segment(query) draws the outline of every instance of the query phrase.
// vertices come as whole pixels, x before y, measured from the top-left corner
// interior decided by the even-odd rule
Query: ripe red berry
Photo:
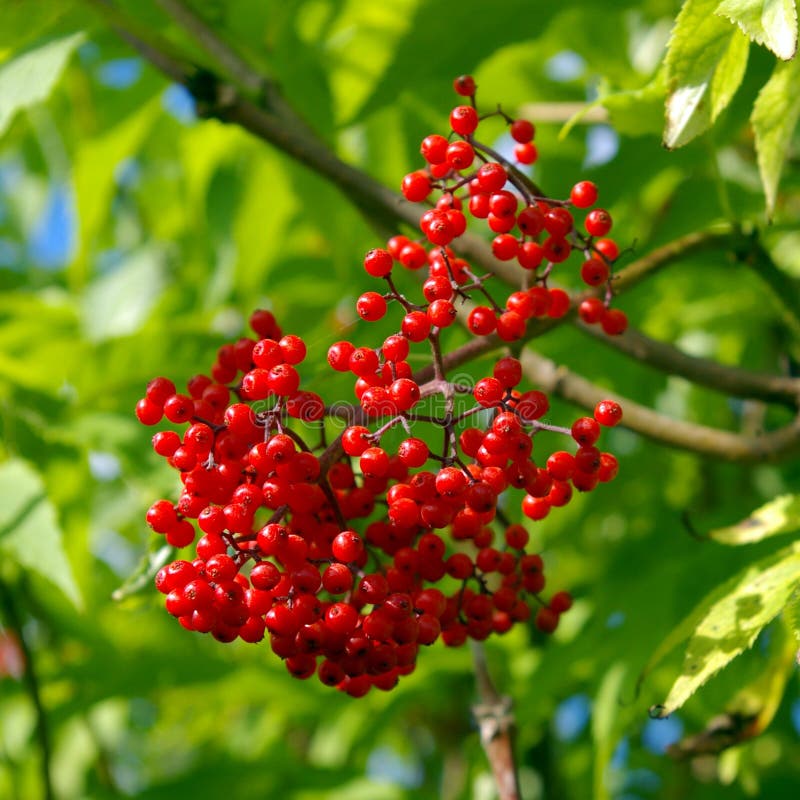
[[[553,288],[548,290],[550,300],[550,304],[547,313],[548,317],[555,318],[559,318],[563,316],[569,311],[570,305],[570,298],[567,292],[559,288]]]
[[[470,331],[474,334],[480,336],[484,336],[488,335],[494,331],[497,324],[497,320],[495,314],[490,308],[483,306],[478,306],[471,311],[469,315],[467,324]]]
[[[601,425],[611,427],[615,426],[621,421],[623,413],[622,408],[618,403],[612,400],[602,400],[596,406],[594,412],[594,419]]]
[[[450,115],[450,124],[453,131],[462,136],[467,136],[473,133],[477,127],[479,121],[477,111],[471,106],[462,105],[454,108]]]
[[[535,134],[535,127],[530,121],[522,119],[518,119],[511,123],[510,132],[513,139],[520,144],[525,144],[531,142]]]
[[[450,143],[447,149],[447,163],[453,170],[460,171],[467,169],[473,162],[475,155],[473,148],[468,142],[461,140]]]
[[[538,151],[533,142],[526,142],[528,143],[518,144],[514,149],[515,158],[519,163],[529,165],[535,163],[538,158]]]
[[[614,240],[606,238],[601,238],[594,242],[594,247],[607,261],[614,262],[619,256],[619,248],[617,244]]]
[[[508,178],[506,170],[501,164],[494,162],[488,162],[480,167],[477,173],[477,180],[482,192],[491,193],[498,192],[503,189]]]
[[[585,222],[585,226],[588,233],[592,236],[605,236],[611,230],[613,222],[610,215],[605,209],[595,209],[587,215]]]
[[[367,321],[376,321],[380,319],[385,315],[387,308],[387,303],[384,297],[376,292],[366,292],[359,297],[356,306],[357,312],[361,318]]]
[[[578,208],[587,208],[593,205],[597,201],[598,193],[596,185],[589,181],[581,181],[573,186],[570,195],[570,199],[574,206]]]
[[[437,134],[431,134],[423,139],[420,149],[422,156],[431,164],[441,164],[446,160],[447,154],[448,142],[446,138]]]
[[[478,381],[474,387],[473,394],[478,403],[486,407],[490,407],[496,405],[502,400],[505,390],[499,380],[487,377]]]
[[[600,321],[603,331],[609,335],[620,335],[627,329],[628,323],[627,317],[625,313],[618,309],[608,309],[602,317]]]
[[[383,277],[391,272],[393,264],[393,259],[391,254],[386,250],[378,248],[374,248],[367,253],[364,259],[364,265],[366,272],[374,277]]]
[[[329,364],[335,371],[346,372],[350,370],[349,361],[356,347],[352,343],[345,341],[340,341],[331,345],[328,351],[327,358]]]
[[[454,80],[453,87],[456,93],[462,96],[469,97],[474,96],[476,89],[476,84],[474,78],[469,75],[461,75]]]
[[[601,321],[606,313],[606,309],[602,300],[595,297],[585,299],[581,302],[578,309],[578,313],[581,319],[588,324],[594,324]]]
[[[608,265],[599,258],[591,257],[583,262],[581,269],[581,278],[588,286],[599,286],[608,280],[610,272]]]
[[[428,196],[432,188],[430,180],[427,174],[421,170],[407,174],[403,179],[401,186],[401,190],[405,198],[411,202],[420,202]]]

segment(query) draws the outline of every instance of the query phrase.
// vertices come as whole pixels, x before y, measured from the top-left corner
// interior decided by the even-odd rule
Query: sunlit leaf
[[[756,510],[745,519],[733,525],[712,530],[709,535],[715,540],[725,544],[736,545],[753,543],[772,536],[792,531],[800,528],[800,495],[783,495],[778,497]]]
[[[798,29],[797,24],[797,10],[794,0],[722,0],[714,13],[726,17],[737,24],[753,41],[766,47],[782,60],[789,60],[794,56],[797,48]]]
[[[88,288],[83,302],[83,323],[87,336],[94,341],[132,333],[144,322],[160,295],[164,284],[164,254],[156,245],[150,245],[133,253],[110,274],[98,277]]]
[[[33,106],[45,100],[59,80],[72,54],[84,39],[84,33],[76,33],[48,43],[28,52],[18,56],[0,67],[0,137],[4,134],[14,117],[19,111]]]
[[[75,606],[80,606],[82,601],[62,544],[62,535],[53,506],[47,498],[41,478],[27,463],[15,458],[0,465],[0,552],[26,569],[41,576],[58,587]]]
[[[679,15],[672,33],[665,62],[668,92],[664,144],[671,148],[680,147],[705,131],[733,97],[743,77],[749,40],[741,31],[727,20],[713,14],[718,0],[686,0]]]
[[[780,613],[800,580],[800,551],[795,547],[790,547],[757,562],[735,576],[709,595],[670,635],[651,660],[647,672],[664,655],[686,637],[687,627],[690,632],[681,674],[674,683],[664,703],[656,707],[658,716],[666,716],[682,706],[705,682],[751,645],[760,631]]]
[[[791,61],[776,64],[773,74],[761,90],[754,105],[751,120],[753,126],[759,169],[766,197],[767,213],[771,214],[775,206],[778,186],[788,153],[788,146],[800,116],[800,59],[795,58]]]

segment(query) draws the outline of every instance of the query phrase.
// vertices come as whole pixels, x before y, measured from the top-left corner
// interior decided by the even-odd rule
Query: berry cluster
[[[423,227],[429,247],[401,235],[365,256],[366,273],[385,281],[386,292],[368,291],[357,300],[357,314],[369,323],[399,311],[398,329],[374,349],[339,340],[326,354],[332,370],[352,374],[358,405],[326,405],[320,394],[300,388],[306,345],[298,335],[284,335],[270,311],[256,311],[250,321],[255,335],[221,347],[208,375],[195,375],[181,394],[167,377],[153,379],[135,409],[140,422],[151,426],[165,419],[183,430],[163,430],[153,436],[153,450],[180,473],[182,491],[177,503],[158,499],[147,512],[147,524],[177,549],[194,546],[194,556],[163,566],[155,580],[169,611],[188,630],[212,634],[217,640],[257,642],[265,637],[294,677],[318,679],[358,697],[373,687],[388,689],[414,668],[419,649],[440,639],[449,647],[503,632],[530,619],[542,633],[551,633],[573,602],[568,592],[558,591],[546,601],[544,566],[540,554],[528,552],[529,529],[505,516],[515,494],[524,516],[536,522],[570,501],[574,491],[589,491],[616,476],[617,460],[597,447],[602,427],[619,424],[623,412],[617,402],[606,400],[567,429],[544,421],[549,405],[546,395],[535,389],[522,390],[523,372],[519,359],[502,354],[485,376],[474,382],[449,377],[441,336],[457,317],[456,301],[467,302],[476,293],[492,300],[481,279],[449,248],[457,196],[448,191],[450,208],[439,202]],[[468,328],[477,337],[495,329],[503,340],[521,338],[527,318],[566,313],[567,294],[545,285],[553,259],[549,263],[534,287],[511,293],[504,311],[478,305],[469,313]],[[531,234],[525,219],[569,216],[566,204],[540,200],[502,225],[521,250],[584,246],[601,255],[597,263],[608,266],[597,231],[607,232],[610,222],[586,222],[589,239],[551,225]],[[454,145],[467,155],[482,148],[472,139],[474,107],[465,105],[452,112],[453,129],[463,138],[445,146],[449,167],[436,180],[456,180]],[[413,269],[429,265],[420,303],[412,302],[395,287],[392,272],[397,262]],[[484,163],[499,175],[471,196],[497,197],[514,174],[497,161]],[[535,159],[532,125],[513,122],[519,160]],[[576,449],[539,454],[540,433],[555,432],[571,439]],[[422,143],[431,171],[404,180],[404,190],[423,178],[430,186],[440,143]],[[430,352],[430,366],[414,373],[407,358],[416,344]],[[578,183],[570,203],[580,208],[594,203],[594,188]],[[331,443],[326,439],[335,421],[347,426]],[[464,77],[455,85],[474,99],[474,86]],[[535,237],[544,229],[549,236],[540,246]],[[509,233],[516,225],[521,231],[519,242]]]
[[[472,308],[467,325],[475,335],[487,335],[495,331],[506,342],[522,338],[527,320],[537,317],[559,318],[569,311],[570,299],[564,290],[547,287],[554,265],[567,261],[575,251],[583,254],[579,277],[590,287],[605,287],[605,298],[592,297],[579,305],[579,316],[589,324],[599,323],[608,335],[620,334],[628,327],[625,312],[610,308],[613,266],[620,253],[617,243],[607,236],[613,226],[609,212],[599,207],[586,213],[582,232],[576,225],[572,209],[590,209],[598,200],[598,189],[590,180],[574,184],[568,198],[560,200],[543,196],[540,190],[513,164],[475,137],[481,121],[499,115],[509,124],[517,163],[525,165],[534,163],[539,156],[533,141],[536,129],[528,120],[508,118],[501,109],[480,116],[475,105],[475,80],[463,75],[453,83],[457,93],[469,99],[470,105],[455,106],[450,115],[451,138],[434,133],[422,139],[420,150],[427,167],[405,175],[400,189],[409,202],[432,202],[431,195],[439,193],[432,207],[423,214],[420,222],[425,244],[400,236],[390,240],[385,250],[373,251],[366,265],[368,273],[379,277],[391,271],[391,259],[411,270],[428,265],[431,277],[442,276],[459,285],[453,289],[431,287],[432,302],[442,300],[429,310],[428,317],[433,325],[451,324],[454,315],[449,306],[455,293],[463,297],[471,290],[480,288],[489,304]],[[468,264],[445,248],[468,228],[467,214],[476,220],[485,220],[494,237],[491,251],[500,261],[516,261],[523,270],[523,290],[512,293],[501,308],[483,288],[484,279],[475,278]]]

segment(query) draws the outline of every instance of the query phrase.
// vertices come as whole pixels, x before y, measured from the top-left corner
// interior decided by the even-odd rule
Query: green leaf
[[[705,598],[669,636],[651,659],[647,672],[654,666],[656,662],[690,633],[681,673],[674,683],[664,703],[658,707],[658,717],[667,716],[679,708],[710,678],[753,643],[760,631],[780,613],[800,580],[800,550],[792,546],[755,563],[732,578]]]
[[[635,136],[660,133],[664,123],[664,97],[666,92],[665,71],[660,69],[648,84],[638,89],[613,93],[601,98],[598,102],[608,110],[612,126],[621,134]]]
[[[0,68],[0,137],[4,134],[16,114],[23,109],[29,108],[43,101],[47,98],[58,81],[71,55],[84,39],[84,33],[76,33],[48,43],[13,59]]]
[[[776,56],[784,60],[792,59],[796,53],[798,32],[797,13],[794,0],[721,0],[714,14],[726,17],[739,26],[750,39],[772,51]]]
[[[19,459],[13,459],[0,465],[0,552],[25,568],[42,576],[60,588],[73,604],[78,607],[83,603],[62,543],[62,535],[53,506],[47,498],[41,478],[27,463]]]
[[[775,205],[779,181],[788,152],[788,146],[800,115],[800,59],[795,58],[791,61],[777,63],[771,77],[761,90],[754,104],[751,120],[753,126],[759,169],[766,197],[767,212],[770,216]]]
[[[610,796],[610,788],[607,776],[607,769],[613,755],[620,723],[619,703],[628,667],[622,662],[616,662],[608,670],[602,680],[593,705],[591,729],[595,752],[594,767],[594,800],[604,800]]]
[[[74,264],[69,268],[73,286],[80,287],[84,285],[88,272],[88,259],[97,237],[108,217],[115,188],[115,169],[124,159],[136,156],[144,140],[162,111],[160,98],[156,97],[145,104],[109,130],[94,138],[81,141],[74,160],[73,179],[76,196],[79,226],[79,253]]]
[[[686,0],[678,17],[670,39],[665,63],[668,92],[664,144],[670,148],[680,147],[707,129],[731,100],[743,78],[749,44],[747,37],[728,21],[713,14],[719,0]]]
[[[753,512],[750,516],[734,525],[712,530],[709,535],[715,540],[725,544],[734,545],[755,543],[769,537],[796,530],[800,527],[800,495],[781,495]]]
[[[133,252],[113,273],[99,277],[88,287],[83,304],[83,322],[87,337],[94,342],[135,332],[145,320],[163,290],[164,282],[164,257],[162,252],[155,244]]]

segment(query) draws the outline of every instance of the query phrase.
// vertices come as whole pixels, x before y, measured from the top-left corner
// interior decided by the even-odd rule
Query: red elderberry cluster
[[[449,325],[455,316],[450,308],[456,295],[464,299],[472,292],[481,292],[489,304],[476,306],[469,314],[468,327],[475,335],[487,335],[495,331],[505,342],[522,338],[527,320],[537,317],[559,318],[569,311],[570,296],[561,289],[547,287],[554,265],[568,261],[573,253],[581,253],[580,277],[589,287],[605,287],[604,299],[593,297],[581,303],[577,313],[588,324],[598,323],[608,335],[622,334],[628,325],[624,312],[611,308],[613,267],[621,252],[615,241],[607,237],[613,225],[609,212],[595,207],[583,219],[583,231],[576,225],[574,210],[590,209],[598,201],[598,188],[590,181],[575,183],[567,199],[548,198],[513,164],[475,137],[481,121],[500,115],[509,125],[517,164],[532,165],[539,156],[534,142],[535,128],[528,120],[508,118],[501,109],[480,116],[475,104],[475,81],[469,76],[462,76],[453,83],[457,93],[469,99],[470,105],[455,106],[450,115],[450,137],[434,134],[423,138],[420,149],[427,166],[405,176],[401,187],[406,200],[434,205],[421,216],[422,243],[402,236],[391,238],[385,250],[373,250],[364,266],[372,276],[387,277],[394,261],[411,270],[428,266],[431,277],[448,277],[454,288],[432,288],[428,317],[435,326]],[[466,261],[457,258],[447,247],[467,229],[469,218],[485,221],[493,235],[492,252],[500,261],[516,261],[521,268],[524,288],[510,295],[502,308],[482,286],[487,277],[476,278]]]
[[[425,231],[432,248],[400,236],[365,257],[366,272],[385,281],[387,292],[368,291],[357,300],[358,316],[369,322],[399,311],[398,329],[374,349],[340,341],[329,347],[328,362],[335,371],[352,373],[358,405],[327,405],[317,393],[299,388],[306,346],[299,336],[284,335],[270,312],[256,311],[250,321],[255,335],[221,347],[208,375],[195,375],[181,394],[167,377],[152,380],[135,410],[141,423],[154,426],[164,418],[183,429],[156,432],[152,448],[180,473],[182,490],[178,501],[156,500],[147,513],[147,524],[177,549],[193,547],[195,552],[160,569],[155,585],[166,597],[166,609],[188,630],[211,634],[221,642],[267,640],[293,676],[318,680],[359,697],[373,686],[388,690],[413,669],[420,649],[440,639],[450,647],[504,632],[531,619],[542,633],[551,633],[573,602],[567,591],[544,598],[545,578],[542,556],[528,551],[528,528],[510,520],[497,507],[513,508],[514,495],[524,516],[535,522],[570,501],[574,490],[588,491],[616,476],[617,459],[597,447],[602,426],[616,426],[623,416],[619,404],[608,399],[566,429],[544,421],[550,405],[542,391],[522,388],[522,364],[509,354],[496,359],[490,374],[472,383],[448,377],[440,334],[456,319],[455,299],[488,292],[446,242],[435,243],[437,219]],[[559,290],[547,289],[545,273],[535,287],[511,294],[503,313],[486,307],[486,318],[504,339],[520,338],[526,318],[562,308]],[[419,304],[397,291],[391,274],[395,263],[429,267]],[[473,147],[477,117],[471,105],[453,111],[453,129],[464,138],[453,143]],[[573,448],[540,453],[541,433],[559,433],[573,442]],[[525,158],[532,154],[532,125],[516,121],[512,128]],[[415,373],[407,360],[414,345],[430,352],[430,366]],[[485,332],[478,308],[472,310],[468,327],[477,336]],[[346,418],[342,435],[326,443],[333,421]],[[592,191],[579,183],[572,201],[578,207]],[[469,78],[461,78],[456,89],[475,95]],[[523,244],[538,244],[524,232]],[[451,176],[453,165],[436,180]]]

